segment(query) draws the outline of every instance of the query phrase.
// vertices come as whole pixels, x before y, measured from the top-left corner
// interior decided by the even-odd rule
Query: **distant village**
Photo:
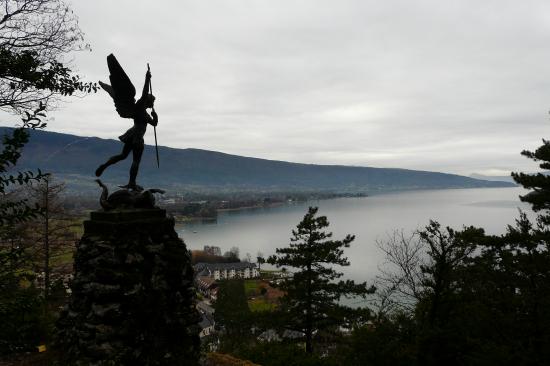
[[[203,250],[195,250],[191,251],[195,276],[194,281],[198,296],[197,308],[201,316],[200,328],[201,327],[200,337],[210,350],[214,350],[218,347],[212,336],[211,341],[206,341],[205,337],[214,335],[218,330],[214,320],[214,304],[218,298],[219,285],[221,281],[235,279],[245,279],[245,286],[248,303],[251,311],[262,311],[276,307],[280,298],[283,296],[283,292],[278,289],[276,284],[292,274],[284,270],[279,271],[267,270],[261,270],[262,257],[258,257],[256,263],[245,261],[240,261],[236,248],[222,255],[220,247],[214,246],[204,246]],[[257,336],[261,340],[270,340],[279,336],[265,332]]]

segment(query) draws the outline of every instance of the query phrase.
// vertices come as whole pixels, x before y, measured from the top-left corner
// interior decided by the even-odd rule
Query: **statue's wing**
[[[133,118],[134,116],[135,96],[136,92],[135,88],[127,75],[122,68],[113,54],[110,54],[107,58],[107,62],[110,73],[110,79],[111,85],[104,83],[100,81],[99,83],[102,88],[107,91],[114,101],[115,107],[119,115],[124,118]]]

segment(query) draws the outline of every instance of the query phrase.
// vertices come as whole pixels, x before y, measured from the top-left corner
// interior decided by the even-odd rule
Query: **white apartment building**
[[[214,278],[216,280],[238,278],[258,278],[260,275],[256,264],[247,262],[237,262],[233,263],[197,263],[194,268],[197,276],[206,276]]]

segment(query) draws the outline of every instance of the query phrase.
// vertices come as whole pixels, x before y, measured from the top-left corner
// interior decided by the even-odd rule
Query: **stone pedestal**
[[[91,219],[84,223],[85,232],[78,245],[74,265],[74,277],[70,302],[58,321],[58,344],[64,363],[72,365],[195,365],[198,360],[200,346],[198,322],[200,318],[194,306],[193,272],[189,253],[184,243],[177,235],[174,229],[174,219],[166,217],[165,211],[160,209],[132,209],[91,212]]]

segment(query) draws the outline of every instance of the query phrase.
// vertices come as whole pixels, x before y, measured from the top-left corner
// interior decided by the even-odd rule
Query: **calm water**
[[[241,259],[248,253],[254,258],[259,250],[267,256],[274,253],[276,247],[286,246],[289,242],[291,231],[303,217],[309,206],[319,206],[319,214],[327,216],[330,223],[329,230],[333,232],[335,238],[342,238],[348,233],[356,235],[356,239],[345,252],[351,262],[351,266],[344,269],[346,277],[358,280],[372,280],[377,273],[379,266],[383,264],[383,256],[375,241],[382,240],[396,229],[403,229],[407,232],[423,227],[433,218],[443,225],[459,228],[463,225],[473,225],[485,228],[488,233],[495,234],[503,233],[507,224],[511,224],[518,215],[518,207],[528,211],[529,207],[519,201],[518,195],[526,192],[519,188],[487,188],[485,189],[464,189],[424,191],[390,194],[359,198],[342,198],[284,205],[279,207],[225,212],[220,213],[216,223],[205,223],[197,222],[178,225],[177,230],[190,249],[201,249],[205,245],[219,246],[223,252],[234,246],[240,247]]]

